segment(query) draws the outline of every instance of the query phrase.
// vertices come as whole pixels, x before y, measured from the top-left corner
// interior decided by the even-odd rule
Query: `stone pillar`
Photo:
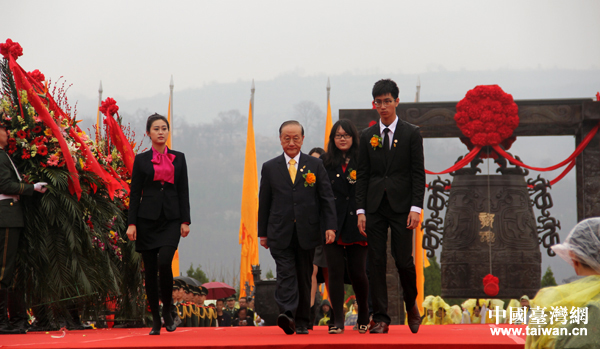
[[[577,175],[577,196],[578,208],[577,206],[578,221],[591,217],[596,217],[600,216],[600,132],[598,132],[584,150],[581,155],[577,157],[576,163]],[[586,121],[582,123],[579,131],[576,136],[576,144],[579,145],[583,139],[594,127],[600,120],[600,102],[589,102],[583,104],[583,114]]]

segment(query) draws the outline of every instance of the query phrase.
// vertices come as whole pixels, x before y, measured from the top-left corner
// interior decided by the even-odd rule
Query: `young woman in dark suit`
[[[324,164],[331,182],[335,198],[337,217],[337,226],[335,243],[323,245],[328,265],[329,283],[329,291],[333,313],[330,323],[329,334],[339,334],[344,332],[344,314],[343,310],[344,294],[344,273],[346,264],[358,304],[358,312],[357,325],[360,333],[366,333],[369,321],[368,312],[368,282],[366,272],[366,260],[368,251],[366,238],[358,231],[357,223],[355,193],[356,174],[359,136],[355,126],[349,120],[340,120],[333,125],[331,130],[327,152],[324,158]]]
[[[153,325],[150,335],[159,335],[161,327],[159,304],[158,273],[160,273],[160,292],[163,305],[162,315],[167,331],[171,332],[176,330],[170,310],[172,302],[172,287],[173,279],[171,263],[181,237],[186,237],[190,231],[189,224],[191,223],[190,212],[187,167],[184,154],[167,148],[166,144],[169,134],[169,123],[163,115],[155,114],[148,117],[146,128],[147,134],[152,142],[152,149],[135,156],[130,191],[130,204],[127,235],[129,239],[136,242],[136,251],[142,254],[145,270],[145,287],[153,318]]]

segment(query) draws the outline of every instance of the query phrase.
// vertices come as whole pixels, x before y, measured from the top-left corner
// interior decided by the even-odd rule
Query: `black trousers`
[[[284,249],[270,248],[271,254],[276,263],[276,284],[275,299],[279,307],[280,313],[285,313],[295,319],[295,323],[297,327],[308,327],[310,320],[310,302],[311,280],[313,268],[314,249],[305,250],[300,247],[297,236],[296,227],[294,227],[294,232],[289,246]]]
[[[13,285],[17,251],[21,228],[12,228],[0,227],[0,289],[8,289]]]
[[[159,288],[158,275],[160,272],[160,297],[163,303],[163,318],[170,310],[170,306],[172,303],[172,299],[173,277],[171,264],[176,250],[176,248],[171,246],[164,246],[159,248],[141,252],[144,264],[145,272],[145,283],[146,293],[153,317],[154,327],[160,327],[159,294]]]
[[[343,329],[345,320],[343,309],[344,297],[344,276],[345,266],[347,266],[349,276],[355,293],[358,306],[358,314],[357,323],[360,325],[368,325],[369,321],[368,300],[368,289],[369,287],[366,272],[366,262],[368,250],[368,246],[352,245],[344,246],[334,243],[325,245],[324,248],[327,260],[329,276],[329,294],[333,311],[330,324]]]
[[[387,313],[388,300],[386,276],[387,258],[387,244],[388,228],[391,228],[391,252],[400,277],[406,309],[411,309],[414,305],[417,295],[416,272],[412,254],[413,246],[413,231],[406,228],[407,224],[408,213],[396,213],[391,208],[385,194],[377,212],[366,215],[366,229],[368,242],[369,276],[369,281],[371,288],[371,297],[373,305],[373,321],[378,322],[384,322],[389,324],[391,320]]]

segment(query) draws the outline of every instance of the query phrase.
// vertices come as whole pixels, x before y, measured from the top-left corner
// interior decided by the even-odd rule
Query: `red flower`
[[[468,91],[464,99],[457,103],[455,118],[457,125],[465,136],[469,138],[472,144],[478,146],[496,145],[499,144],[512,135],[519,123],[518,112],[518,108],[511,95],[505,93],[498,85],[490,85],[488,86],[478,86],[473,89]]]
[[[113,98],[108,97],[106,100],[102,102],[100,109],[100,111],[104,114],[108,116],[112,116],[117,112],[119,108],[116,104],[116,102]]]
[[[23,55],[23,51],[22,48],[19,43],[15,42],[14,43],[11,39],[7,39],[6,43],[2,44],[0,44],[0,54],[2,54],[5,59],[9,59],[11,56],[15,61],[18,57]]]
[[[43,146],[38,147],[37,151],[37,155],[38,154],[42,156],[46,156],[48,154],[48,150],[47,147],[42,145]]]
[[[45,81],[45,76],[37,69],[33,71],[28,73],[33,79],[39,82],[41,82]]]
[[[42,130],[41,126],[35,126],[32,131],[34,133],[40,133]]]
[[[8,144],[12,146],[16,145],[16,139],[14,138],[9,138],[8,143],[10,143]]]
[[[27,134],[23,130],[19,130],[17,133],[17,136],[21,139],[22,139],[26,138]]]
[[[23,149],[23,152],[22,159],[27,159],[31,158],[31,154],[25,149]]]

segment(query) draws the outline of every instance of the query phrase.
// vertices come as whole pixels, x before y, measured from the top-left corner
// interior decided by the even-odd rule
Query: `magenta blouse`
[[[154,181],[161,181],[164,185],[164,181],[173,184],[174,184],[174,167],[173,162],[175,158],[175,155],[168,153],[168,149],[169,148],[165,147],[164,155],[160,153],[152,147],[153,156],[152,161],[155,173],[154,177]]]

